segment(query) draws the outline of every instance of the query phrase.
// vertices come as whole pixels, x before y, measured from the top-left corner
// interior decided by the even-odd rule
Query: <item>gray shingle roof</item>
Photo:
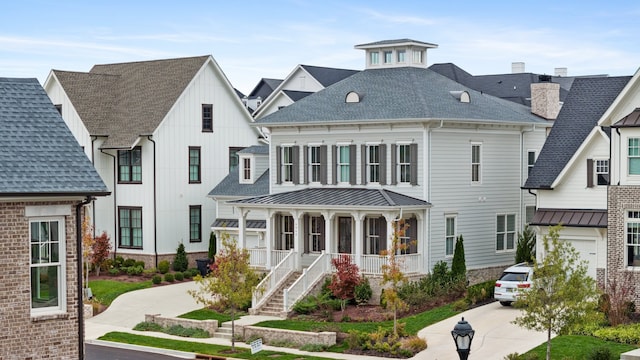
[[[296,123],[323,122],[364,122],[397,120],[453,120],[477,122],[496,122],[530,124],[548,124],[545,120],[531,114],[529,108],[473,90],[429,69],[408,67],[372,69],[359,72],[335,84],[294,103],[257,121],[258,124],[272,125],[277,124],[288,125]],[[468,91],[471,99],[470,103],[462,103],[453,96],[450,91]],[[357,103],[345,103],[345,97],[350,91],[359,94],[361,101]]]
[[[61,195],[107,195],[109,191],[46,94],[37,79],[0,78],[0,128],[3,132],[0,141],[0,196]]]
[[[306,65],[300,65],[319,82],[325,87],[327,87],[348,77],[360,71],[354,70],[334,68],[322,67]]]
[[[238,219],[216,219],[211,227],[217,228],[238,229]],[[248,229],[266,229],[266,220],[251,220],[247,219],[244,226]]]
[[[259,96],[264,100],[284,81],[280,79],[276,79],[262,78],[259,82],[254,88],[248,96],[250,98],[256,98]]]
[[[196,57],[113,64],[95,65],[88,73],[53,70],[55,74],[91,135],[107,135],[108,137],[102,148],[130,148],[140,135],[152,134],[196,74],[210,57],[206,56]]]
[[[335,207],[347,207],[351,208],[366,207],[397,208],[404,206],[411,207],[429,207],[430,205],[427,201],[407,196],[399,193],[384,189],[348,188],[321,188],[307,188],[295,191],[272,194],[258,197],[243,199],[229,202],[232,204],[249,204],[258,205],[281,206],[302,205],[324,207],[330,206]]]
[[[253,145],[238,151],[239,155],[241,153],[260,154],[267,155],[269,154],[269,146],[267,145]]]
[[[209,197],[224,196],[239,196],[243,197],[252,196],[261,196],[269,193],[269,170],[267,170],[252,184],[241,184],[239,181],[239,171],[232,171],[217,185],[208,194]]]
[[[313,92],[299,91],[287,90],[283,90],[283,93],[289,97],[289,98],[295,102],[303,98],[312,94],[313,94]]]
[[[561,110],[549,134],[532,170],[523,188],[528,189],[550,189],[553,183],[602,116],[631,78],[628,76],[615,77],[576,78]]]

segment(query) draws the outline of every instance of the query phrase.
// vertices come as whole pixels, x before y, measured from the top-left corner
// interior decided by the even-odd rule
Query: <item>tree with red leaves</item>
[[[335,297],[341,300],[341,309],[344,313],[347,301],[354,298],[354,291],[356,286],[360,283],[361,279],[359,275],[359,270],[357,265],[351,262],[351,258],[346,255],[341,255],[337,258],[332,259],[332,264],[336,270],[332,277],[332,280],[328,287],[332,292]]]
[[[102,234],[96,237],[95,238],[91,246],[92,251],[91,254],[91,259],[96,271],[96,276],[99,276],[100,270],[104,263],[107,259],[111,251],[111,247],[110,238],[104,230]]]

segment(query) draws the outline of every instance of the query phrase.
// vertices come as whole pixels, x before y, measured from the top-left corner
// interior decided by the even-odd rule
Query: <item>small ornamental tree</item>
[[[248,250],[244,248],[238,248],[237,243],[226,233],[222,233],[221,238],[222,248],[216,257],[216,265],[210,274],[205,277],[198,275],[195,279],[199,289],[189,291],[196,301],[208,307],[220,304],[224,304],[229,308],[232,321],[232,351],[235,352],[235,318],[237,310],[252,300],[253,292],[260,280],[259,275],[250,267],[249,254]]]
[[[408,248],[408,244],[400,242],[400,238],[405,236],[408,225],[402,219],[393,223],[393,234],[391,248],[381,252],[381,256],[388,258],[386,263],[382,265],[382,287],[388,284],[391,286],[383,288],[382,300],[387,303],[387,308],[391,308],[394,314],[393,325],[394,335],[398,337],[397,324],[397,318],[398,312],[405,309],[409,306],[399,297],[398,292],[402,284],[406,281],[406,277],[402,270],[400,261],[396,254]]]
[[[184,244],[180,243],[177,249],[177,252],[174,258],[173,266],[173,270],[175,271],[182,272],[186,271],[188,267],[188,260],[185,249]]]
[[[104,263],[108,259],[111,249],[111,245],[110,238],[104,230],[101,235],[95,237],[94,241],[92,245],[92,249],[91,260],[95,268],[96,276],[99,276],[100,270]]]
[[[459,235],[456,241],[453,258],[451,266],[451,275],[455,282],[456,281],[466,279],[466,267],[464,250],[463,239],[462,235]]]
[[[347,301],[354,298],[354,289],[360,282],[359,270],[357,265],[351,262],[351,258],[346,255],[341,255],[338,257],[331,260],[332,264],[336,270],[332,277],[332,280],[328,287],[336,298],[341,299],[341,309],[343,313],[345,309]]]
[[[519,233],[516,251],[515,263],[524,263],[522,262],[533,263],[535,256],[535,232],[527,225],[524,229],[522,233]]]

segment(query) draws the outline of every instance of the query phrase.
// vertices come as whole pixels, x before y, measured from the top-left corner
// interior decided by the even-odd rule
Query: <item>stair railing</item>
[[[293,272],[295,268],[295,258],[293,255],[293,248],[267,275],[257,286],[252,295],[252,309],[256,310],[260,308],[264,303],[278,288],[287,278],[291,272]]]
[[[283,311],[287,312],[291,311],[296,302],[303,298],[317,283],[326,274],[331,272],[331,255],[324,252],[307,268],[303,270],[302,275],[288,288],[283,290]]]

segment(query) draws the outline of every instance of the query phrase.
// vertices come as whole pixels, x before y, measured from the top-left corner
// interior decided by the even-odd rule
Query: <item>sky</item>
[[[233,86],[247,95],[262,78],[285,79],[298,64],[361,70],[365,64],[364,51],[354,49],[355,45],[377,41],[407,38],[439,45],[427,52],[427,63],[453,63],[474,75],[510,73],[512,62],[525,62],[525,72],[553,74],[555,68],[567,68],[569,76],[598,74],[633,75],[640,66],[640,2],[632,0],[586,1],[489,1],[467,0],[445,1],[419,0],[414,1],[282,0],[259,1],[213,0],[95,0],[73,1],[18,0],[3,2],[0,14],[0,77],[36,77],[43,85],[51,69],[88,72],[92,65],[206,55],[212,55]]]

